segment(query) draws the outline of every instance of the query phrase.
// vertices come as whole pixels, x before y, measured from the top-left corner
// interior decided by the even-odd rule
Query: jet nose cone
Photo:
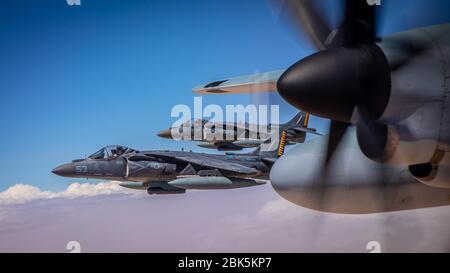
[[[163,130],[158,133],[157,135],[162,138],[164,138],[171,139],[172,137],[171,130],[169,129],[165,130]]]
[[[53,173],[57,175],[62,176],[69,177],[74,174],[74,170],[73,165],[69,163],[70,164],[64,164],[57,167],[52,170],[52,174]]]

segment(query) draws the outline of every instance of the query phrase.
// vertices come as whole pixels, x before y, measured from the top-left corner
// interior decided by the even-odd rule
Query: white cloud
[[[119,182],[112,181],[110,182],[103,182],[95,184],[89,183],[71,183],[66,190],[58,192],[47,191],[43,191],[34,186],[26,184],[17,184],[0,193],[0,205],[19,204],[25,203],[29,201],[42,199],[65,198],[73,198],[87,196],[109,195],[114,194],[132,194],[134,191],[119,186]]]
[[[256,216],[265,219],[273,219],[273,217],[279,217],[294,218],[298,217],[302,213],[309,212],[301,209],[299,214],[299,207],[288,201],[284,199],[278,198],[279,199],[272,200],[266,203],[260,210]]]

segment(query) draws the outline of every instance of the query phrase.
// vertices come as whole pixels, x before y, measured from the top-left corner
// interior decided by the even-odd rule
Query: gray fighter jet
[[[265,184],[271,167],[277,158],[283,153],[285,140],[285,133],[283,133],[275,149],[263,151],[259,148],[250,153],[244,154],[233,154],[217,155],[180,151],[139,151],[121,146],[108,146],[99,150],[85,159],[74,160],[70,163],[64,164],[55,168],[52,173],[65,177],[88,178],[123,181],[120,185],[128,188],[146,190],[150,194],[172,194],[183,193],[188,189],[229,189],[254,186]]]
[[[159,132],[158,136],[163,138],[174,139],[173,134],[183,134],[187,129],[187,139],[182,139],[201,142],[198,146],[203,148],[214,149],[221,151],[238,151],[247,148],[255,148],[266,142],[270,139],[270,133],[273,126],[272,124],[265,125],[265,130],[260,130],[258,126],[246,123],[232,123],[214,122],[198,119],[196,120],[189,120],[179,126],[170,128]],[[289,121],[275,126],[279,127],[286,132],[286,144],[291,145],[304,142],[307,133],[319,135],[314,128],[308,128],[310,114],[303,111],[301,111]],[[205,128],[208,123],[212,131],[221,138],[220,139],[208,138]],[[197,134],[201,137],[198,139],[194,138]],[[250,137],[255,135],[255,139]],[[195,133],[198,129],[198,134]]]

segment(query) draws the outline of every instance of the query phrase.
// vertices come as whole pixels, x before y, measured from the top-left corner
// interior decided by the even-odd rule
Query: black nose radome
[[[390,93],[390,73],[389,66],[383,52],[375,45],[365,45],[360,47],[345,48],[345,47],[321,51],[298,62],[288,69],[280,78],[277,84],[278,91],[283,98],[294,106],[300,109],[322,117],[345,122],[350,122],[355,105],[363,104],[377,115],[381,115],[387,103]]]
[[[57,167],[52,170],[52,173],[56,174],[56,175],[69,177],[73,175],[74,175],[74,169],[73,165],[69,163],[70,164],[64,164]]]
[[[171,139],[172,138],[171,131],[170,129],[166,129],[168,130],[163,130],[161,131],[157,134],[159,137]]]

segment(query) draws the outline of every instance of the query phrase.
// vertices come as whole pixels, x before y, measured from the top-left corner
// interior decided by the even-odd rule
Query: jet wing
[[[277,88],[277,82],[281,75],[283,74],[284,70],[274,71],[261,73],[222,80],[208,83],[194,88],[193,92],[197,94],[238,94],[249,93],[272,92],[276,92]]]
[[[232,149],[241,150],[242,148],[232,143],[232,141],[216,141],[212,143],[218,148],[225,149]]]
[[[236,145],[231,142],[221,141],[217,141],[215,142],[200,142],[200,143],[196,145],[203,148],[211,149],[215,149],[221,151],[225,150],[230,151],[238,151],[243,149],[243,148]]]
[[[195,165],[215,169],[243,174],[254,175],[260,172],[254,168],[250,168],[236,163],[231,162],[225,159],[222,160],[217,158],[209,157],[203,154],[192,153],[184,152],[145,152],[146,156],[157,157],[162,159],[166,159],[172,160],[181,161]]]

